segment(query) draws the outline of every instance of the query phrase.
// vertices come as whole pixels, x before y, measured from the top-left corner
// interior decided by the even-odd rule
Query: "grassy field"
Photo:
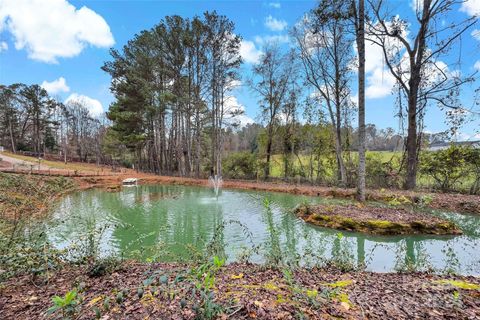
[[[271,170],[271,176],[274,177],[280,178],[284,176],[283,160],[282,155],[275,155],[272,157]],[[378,151],[367,151],[367,156],[370,155],[380,158],[383,162],[387,162],[391,160],[393,156],[402,157],[402,152]],[[292,159],[294,168],[302,168],[302,164],[307,169],[310,165],[310,155],[299,155],[299,157],[293,157]],[[357,152],[351,152],[351,156],[354,163],[357,157]],[[333,176],[334,172],[328,169],[327,174]],[[315,161],[314,168],[317,166]],[[331,159],[334,161],[334,158]]]

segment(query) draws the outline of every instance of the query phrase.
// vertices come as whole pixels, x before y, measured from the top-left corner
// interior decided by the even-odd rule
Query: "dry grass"
[[[45,160],[41,160],[41,165],[47,166],[53,169],[57,169],[79,171],[88,171],[95,172],[109,170],[110,168],[106,166],[98,166],[95,164],[82,163],[74,162],[70,163],[66,163],[59,161]],[[21,160],[38,164],[38,158],[21,155],[8,152],[0,152],[0,158],[2,154],[3,155],[7,156]]]

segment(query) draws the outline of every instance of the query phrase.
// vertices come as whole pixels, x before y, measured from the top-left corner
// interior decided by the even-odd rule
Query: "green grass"
[[[272,178],[284,178],[284,171],[283,156],[278,154],[272,156],[271,161],[270,173]],[[394,157],[402,158],[402,151],[395,152],[389,151],[367,151],[367,156],[372,155],[380,158],[381,161],[385,163],[389,161]],[[468,192],[470,186],[474,183],[475,179],[474,175],[471,174],[460,180],[456,186],[456,190],[464,192]],[[291,159],[294,168],[300,170],[301,166],[300,161],[308,171],[310,164],[310,155],[299,155],[299,157],[294,156]],[[433,188],[436,184],[435,180],[431,177],[419,174],[417,175],[417,185],[421,188]],[[336,165],[334,160],[332,164],[325,167],[326,172],[325,177],[333,181],[335,178]],[[356,162],[357,154],[356,152],[351,152],[352,161]],[[313,165],[314,169],[316,169],[317,165],[316,160]],[[313,179],[316,178],[315,170]],[[260,171],[259,176],[263,175]],[[323,161],[327,161],[326,157]]]
[[[271,166],[270,170],[271,176],[276,178],[280,178],[284,176],[284,172],[283,155],[273,155],[271,159]],[[367,151],[367,155],[369,154],[377,156],[380,156],[383,162],[387,162],[391,160],[393,156],[401,157],[402,152],[381,151]],[[310,167],[310,155],[299,155],[299,157],[294,156],[291,160],[295,168],[301,168],[301,163],[306,168]],[[327,176],[333,176],[335,173],[330,167],[327,171]],[[354,162],[357,157],[357,152],[351,152],[351,157]],[[318,167],[315,160],[314,164],[314,168]],[[325,157],[325,161],[327,160]]]

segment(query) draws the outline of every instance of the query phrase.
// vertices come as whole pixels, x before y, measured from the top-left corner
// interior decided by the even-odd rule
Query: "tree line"
[[[6,86],[0,84],[0,145],[13,152],[22,151],[27,151],[36,156],[40,157],[47,153],[56,153],[65,161],[72,158],[78,161],[94,161],[98,163],[107,163],[109,159],[102,151],[103,136],[106,130],[106,123],[97,118],[91,116],[85,102],[80,100],[63,103],[49,96],[46,90],[38,85],[29,85],[19,83]]]
[[[68,128],[47,119],[60,108],[47,97],[43,97],[38,86],[34,99],[23,93],[18,94],[25,106],[18,109],[8,93],[17,89],[2,90],[2,108],[3,133],[1,143],[14,150],[25,143],[36,152],[49,147],[51,134],[58,145],[74,143],[78,155],[102,153],[114,160],[130,162],[138,169],[155,173],[197,177],[208,175],[222,175],[222,162],[229,151],[249,149],[258,153],[262,159],[263,179],[271,177],[271,160],[274,153],[282,155],[285,176],[293,175],[291,163],[301,155],[313,158],[326,150],[334,154],[337,186],[357,185],[359,201],[365,199],[366,149],[401,149],[405,152],[401,162],[404,189],[413,189],[416,185],[420,150],[425,140],[423,118],[428,107],[436,105],[445,111],[454,132],[462,122],[461,118],[467,110],[460,100],[461,86],[475,82],[475,74],[463,74],[449,68],[455,46],[461,43],[462,35],[474,28],[478,17],[463,18],[452,14],[464,0],[426,0],[416,3],[414,18],[406,19],[390,15],[388,2],[380,0],[320,0],[316,6],[302,17],[290,30],[291,45],[284,46],[271,42],[265,44],[258,62],[251,67],[250,76],[241,77],[240,70],[243,61],[240,54],[241,38],[235,31],[234,23],[225,16],[212,12],[190,18],[167,16],[151,29],[142,31],[120,49],[111,49],[111,58],[101,68],[111,76],[111,90],[115,98],[107,113],[109,124],[105,125],[77,115],[73,118],[88,120],[96,129],[86,132],[69,117]],[[386,70],[396,82],[392,92],[396,102],[391,108],[395,110],[404,130],[398,134],[384,132],[383,146],[379,147],[374,126],[365,124],[365,45],[380,47]],[[236,118],[242,110],[232,103],[232,91],[239,85],[247,86],[258,99],[260,123],[239,129]],[[349,179],[352,164],[356,171],[354,183]],[[11,117],[11,105],[20,111]],[[42,104],[43,112],[34,111]],[[359,151],[352,159],[351,150]]]
[[[111,105],[107,116],[112,122],[110,135],[134,154],[137,168],[161,174],[175,174],[198,177],[206,170],[216,175],[221,175],[221,162],[223,150],[223,137],[226,127],[233,125],[232,118],[239,110],[229,104],[229,94],[239,79],[239,68],[242,61],[239,52],[241,38],[234,33],[234,24],[226,17],[213,12],[206,12],[203,16],[188,19],[177,16],[168,16],[150,30],[143,31],[132,39],[120,50],[111,49],[112,60],[105,63],[102,69],[112,75],[112,84],[111,89],[117,100]]]

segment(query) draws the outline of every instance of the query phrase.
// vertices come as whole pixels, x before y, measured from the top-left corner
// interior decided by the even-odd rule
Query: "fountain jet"
[[[218,194],[223,182],[222,177],[218,175],[214,175],[209,177],[209,184],[213,187],[216,197],[218,197]]]

